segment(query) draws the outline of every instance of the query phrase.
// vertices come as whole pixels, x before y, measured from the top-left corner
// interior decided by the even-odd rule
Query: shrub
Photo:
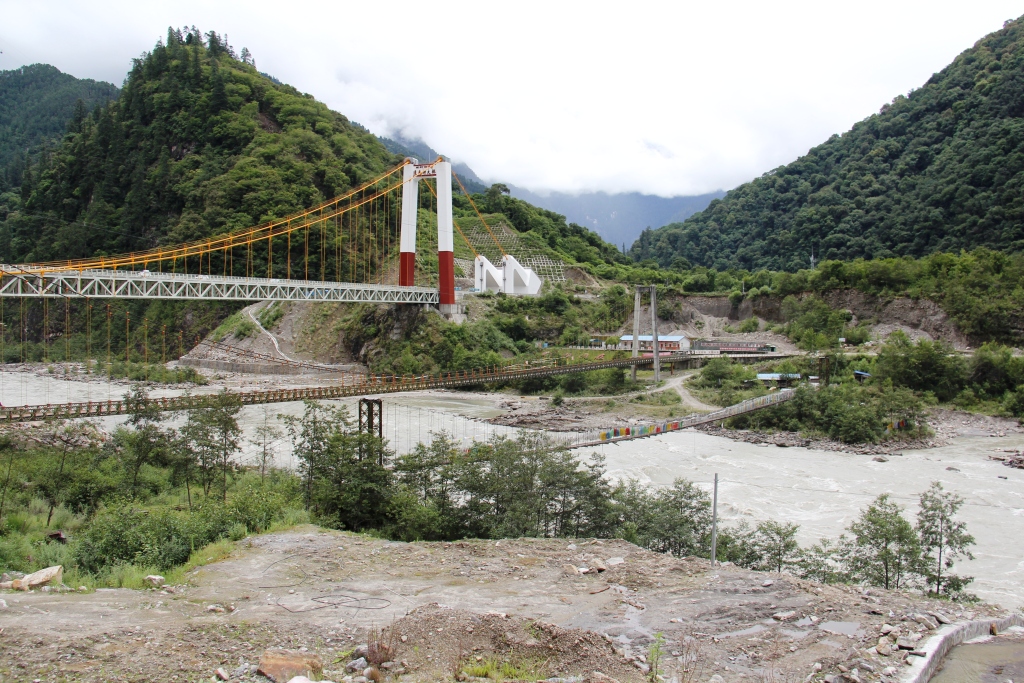
[[[155,567],[165,570],[185,562],[192,551],[222,537],[231,526],[230,516],[224,508],[210,504],[200,506],[191,512],[179,512],[166,509],[149,511],[126,504],[120,504],[98,515],[76,544],[75,555],[81,568],[94,573],[115,564],[135,564]]]

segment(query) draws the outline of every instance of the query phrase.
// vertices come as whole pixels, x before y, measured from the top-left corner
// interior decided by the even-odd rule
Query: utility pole
[[[635,290],[635,294],[632,347],[632,357],[637,359],[639,350],[640,311],[641,303],[641,289],[638,285]],[[635,384],[637,377],[637,365],[631,365],[631,379]]]
[[[660,348],[658,336],[658,323],[656,293],[656,285],[649,285],[652,326],[653,369],[654,373],[654,381],[656,385],[660,380]]]
[[[716,472],[714,475],[713,500],[713,514],[712,527],[711,550],[711,565],[713,568],[716,564],[717,542],[717,504],[718,482],[718,475]]]

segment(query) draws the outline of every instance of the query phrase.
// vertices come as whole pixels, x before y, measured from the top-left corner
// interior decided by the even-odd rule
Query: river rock
[[[61,565],[49,567],[27,575],[20,579],[14,579],[11,583],[10,588],[25,591],[53,583],[58,584],[62,583],[63,569]]]
[[[261,655],[257,673],[271,679],[277,683],[285,683],[297,676],[306,676],[312,678],[318,678],[322,671],[323,665],[321,658],[317,655],[312,653],[292,650],[278,649],[268,649]]]
[[[619,683],[618,680],[599,671],[594,671],[585,679],[586,683]]]
[[[784,622],[792,619],[797,616],[797,611],[784,611],[782,612],[778,612],[772,615],[772,618],[778,621]]]
[[[914,615],[914,620],[930,629],[930,630],[934,630],[938,628],[938,622],[931,617],[925,614],[918,613]]]
[[[351,673],[358,672],[362,672],[368,665],[367,661],[364,657],[360,657],[350,662],[346,665],[346,671]]]
[[[904,637],[900,637],[897,641],[896,646],[897,644],[898,649],[905,650],[912,650],[916,647],[915,642],[908,638]]]
[[[144,581],[154,588],[159,588],[163,586],[165,582],[165,577],[158,575],[147,575],[144,579]]]
[[[569,576],[577,576],[580,574],[579,569],[575,566],[571,564],[565,564],[562,569],[564,575]]]

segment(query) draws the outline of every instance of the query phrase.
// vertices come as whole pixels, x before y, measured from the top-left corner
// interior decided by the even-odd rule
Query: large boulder
[[[51,584],[61,585],[63,577],[63,567],[60,565],[46,568],[12,581],[0,583],[0,589],[7,589],[22,590],[26,591]]]
[[[314,653],[281,649],[267,649],[261,656],[257,672],[277,683],[285,683],[295,677],[304,676],[316,680],[320,677],[323,667],[323,663],[320,657]]]

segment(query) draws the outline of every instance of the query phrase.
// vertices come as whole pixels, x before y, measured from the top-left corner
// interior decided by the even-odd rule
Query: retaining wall
[[[902,683],[927,683],[938,670],[946,654],[955,647],[971,639],[990,634],[993,624],[999,633],[1013,626],[1024,626],[1024,618],[1019,613],[1000,619],[987,619],[949,625],[941,627],[938,631],[921,649],[926,653],[924,657],[910,657],[914,664],[903,674]]]
[[[326,375],[340,373],[354,373],[365,374],[365,368],[353,365],[339,366],[333,370],[307,368],[299,366],[271,363],[243,362],[182,357],[178,363],[196,368],[227,372],[276,375],[298,375],[302,374],[315,375]]]

